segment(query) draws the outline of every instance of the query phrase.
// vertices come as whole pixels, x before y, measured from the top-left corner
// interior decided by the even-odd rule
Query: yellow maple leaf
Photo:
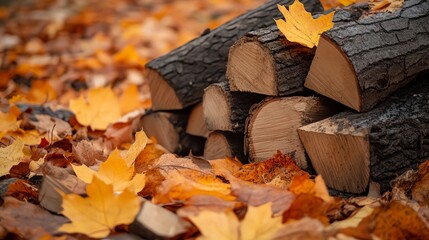
[[[127,189],[132,190],[135,194],[142,190],[145,184],[145,174],[134,174],[134,166],[129,167],[126,162],[121,156],[117,149],[111,153],[106,161],[100,164],[98,172],[95,171],[84,165],[77,166],[72,164],[73,169],[76,174],[78,178],[87,183],[93,181],[94,176],[109,184],[112,184],[115,192],[121,192]]]
[[[109,124],[113,123],[121,117],[121,112],[119,102],[117,96],[113,92],[110,87],[98,88],[89,90],[86,100],[82,94],[78,99],[70,100],[70,108],[76,116],[77,121],[81,124],[85,126],[90,126],[94,130],[105,130]]]
[[[323,15],[314,20],[310,13],[305,10],[304,5],[297,0],[293,4],[289,6],[289,12],[285,6],[279,5],[277,6],[285,18],[285,20],[281,19],[275,21],[279,29],[290,42],[295,42],[307,47],[312,48],[318,45],[319,40],[322,33],[332,28],[334,25],[332,21],[333,20],[334,12],[332,12],[326,15]]]
[[[102,238],[108,236],[111,231],[118,225],[132,223],[140,209],[140,200],[133,192],[126,189],[122,193],[118,194],[113,190],[113,186],[107,183],[95,176],[90,184],[87,185],[86,189],[88,197],[84,198],[76,194],[62,194],[63,201],[62,204],[63,210],[62,214],[72,221],[61,226],[58,231],[69,233],[82,233],[94,238]]]
[[[195,224],[200,231],[202,236],[196,239],[203,240],[215,240],[219,239],[240,240],[249,240],[272,239],[281,228],[282,226],[282,217],[280,216],[272,218],[271,202],[257,207],[249,206],[246,215],[242,221],[240,222],[235,214],[231,210],[224,212],[202,211],[198,216],[189,216],[190,220]]]
[[[128,150],[126,157],[125,155],[125,160],[128,166],[130,166],[134,165],[135,161],[139,154],[143,151],[147,144],[148,140],[148,138],[144,131],[143,130],[138,132],[135,135],[135,140],[134,142]]]
[[[346,6],[353,4],[357,1],[355,0],[320,0],[320,2],[325,10],[329,10],[329,9],[337,7]],[[361,1],[363,0],[358,0]]]
[[[136,85],[132,84],[124,90],[124,91],[120,97],[119,100],[120,105],[122,114],[124,114],[143,107],[143,102],[140,98],[138,89]]]
[[[4,148],[0,148],[0,177],[9,174],[9,172],[12,167],[20,162],[24,156],[23,150],[24,146],[24,143],[19,139],[17,139],[10,145]]]

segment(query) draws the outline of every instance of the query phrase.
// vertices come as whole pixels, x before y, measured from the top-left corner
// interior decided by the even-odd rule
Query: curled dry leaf
[[[278,6],[279,9],[285,18],[286,19],[275,20],[277,25],[279,29],[287,39],[291,42],[295,42],[307,47],[312,48],[318,45],[319,40],[322,33],[330,29],[334,26],[333,21],[334,11],[326,15],[323,15],[314,20],[310,13],[306,11],[303,4],[298,1],[300,0],[295,0],[293,4],[289,6],[289,12],[285,6],[279,5]]]
[[[369,0],[368,3],[371,9],[371,13],[376,12],[386,11],[390,12],[394,12],[398,10],[402,9],[404,0]]]
[[[118,195],[114,190],[113,186],[94,176],[92,182],[86,186],[88,197],[84,198],[76,194],[63,194],[63,210],[62,214],[71,220],[71,223],[67,223],[61,226],[57,231],[69,233],[82,233],[94,238],[102,238],[108,236],[111,231],[118,225],[132,223],[140,209],[140,199],[131,191],[126,189]]]
[[[2,148],[0,148],[0,177],[9,174],[10,169],[15,165],[17,164],[23,159],[24,155],[23,148],[24,150],[24,143],[19,139],[17,139],[10,145],[6,147]]]

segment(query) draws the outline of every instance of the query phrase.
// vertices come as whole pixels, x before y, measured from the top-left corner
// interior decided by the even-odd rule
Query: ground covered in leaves
[[[207,239],[426,239],[429,234],[429,162],[422,164],[418,171],[407,171],[394,182],[392,191],[380,195],[377,183],[371,183],[368,196],[341,198],[330,195],[321,176],[314,176],[296,167],[292,157],[279,153],[263,162],[244,165],[236,159],[221,159],[209,161],[193,156],[181,157],[169,153],[153,139],[149,139],[139,127],[139,119],[152,104],[142,71],[146,62],[183,44],[202,33],[207,28],[212,28],[263,2],[259,0],[191,0],[187,1],[123,0],[100,1],[84,0],[65,1],[57,0],[35,1],[17,1],[0,7],[0,145],[0,238],[21,239],[80,239],[108,237],[114,239],[192,238]]]

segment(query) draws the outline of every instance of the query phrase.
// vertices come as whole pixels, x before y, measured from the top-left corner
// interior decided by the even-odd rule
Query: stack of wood
[[[337,190],[354,193],[364,193],[371,181],[380,183],[383,190],[387,190],[392,179],[399,174],[429,158],[429,77],[426,73],[429,69],[429,5],[426,0],[405,0],[403,8],[393,13],[383,12],[361,16],[366,6],[352,7],[336,11],[334,18],[334,27],[322,35],[317,49],[310,49],[288,41],[271,22],[277,11],[272,1],[236,19],[166,55],[148,64],[148,73],[155,110],[184,109],[192,105],[193,110],[187,126],[187,133],[207,138],[203,152],[206,158],[238,157],[242,161],[261,161],[270,157],[278,150],[295,155],[296,163],[303,169],[314,170],[323,176],[328,186]],[[153,124],[143,128],[149,132],[161,120],[152,120]],[[319,10],[319,6],[307,4],[309,10]],[[289,5],[293,1],[284,1],[280,4]],[[164,112],[156,111],[152,114],[164,115]],[[192,111],[180,110],[180,114]]]

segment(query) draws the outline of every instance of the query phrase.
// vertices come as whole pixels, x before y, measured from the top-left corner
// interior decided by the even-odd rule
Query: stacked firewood
[[[317,48],[310,49],[287,40],[273,24],[273,18],[278,18],[276,4],[289,5],[293,0],[269,2],[256,9],[241,16],[167,54],[148,63],[146,71],[151,90],[154,111],[143,117],[143,128],[148,134],[156,137],[161,144],[171,151],[186,154],[189,150],[208,159],[236,157],[243,161],[261,161],[270,157],[277,151],[294,154],[297,165],[306,170],[314,170],[324,178],[328,186],[337,190],[355,193],[363,193],[371,181],[380,183],[383,190],[389,189],[389,181],[399,174],[429,158],[429,77],[426,73],[429,69],[429,3],[424,0],[405,0],[403,8],[395,12],[365,13],[366,5],[353,6],[335,11],[334,27],[322,35]],[[303,1],[308,11],[318,12],[321,8],[316,1]]]

